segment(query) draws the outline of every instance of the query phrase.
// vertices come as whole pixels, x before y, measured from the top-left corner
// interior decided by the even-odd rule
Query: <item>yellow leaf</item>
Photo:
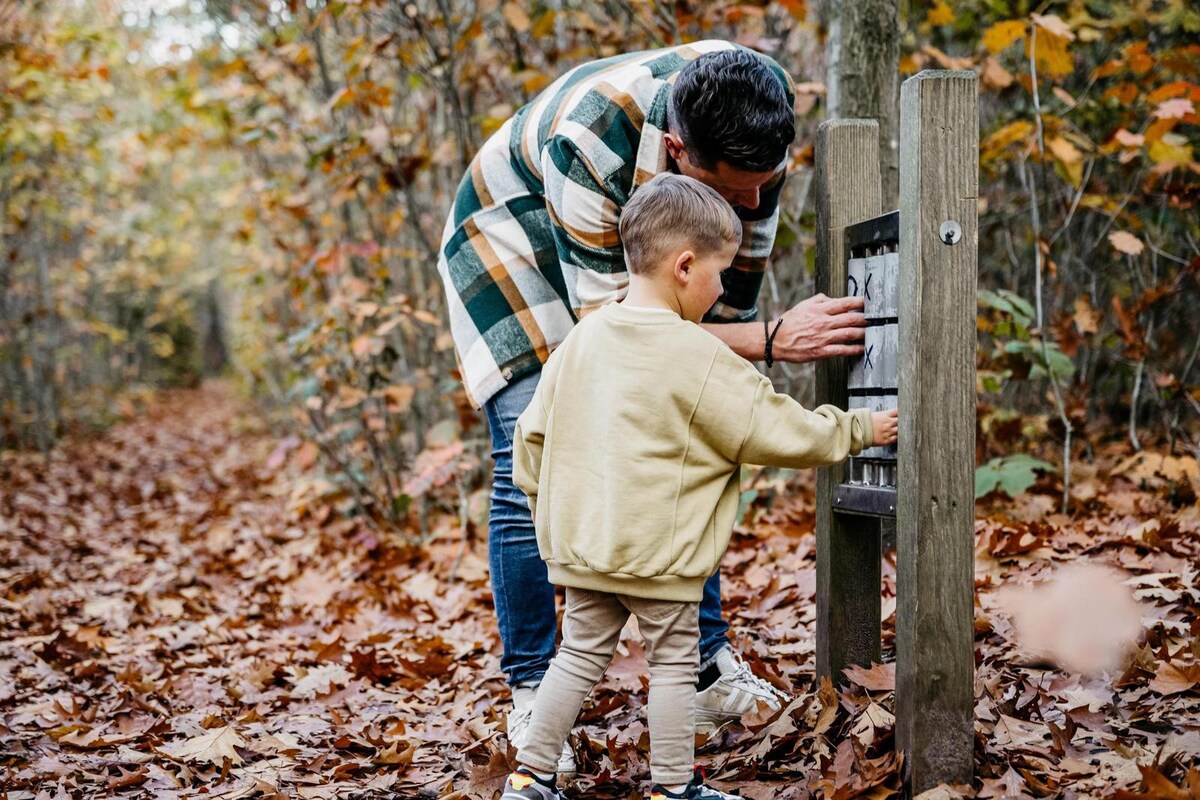
[[[984,155],[993,157],[1001,150],[1018,141],[1027,139],[1032,135],[1034,128],[1033,123],[1026,120],[1017,120],[1003,127],[989,135],[983,143],[981,149]]]
[[[532,35],[536,37],[542,37],[554,33],[557,11],[550,9],[541,14],[532,28]]]
[[[951,24],[955,18],[954,11],[942,0],[936,0],[934,6],[930,11],[927,18],[930,25],[944,25]]]
[[[982,39],[984,45],[990,53],[995,54],[1005,49],[1015,42],[1025,37],[1027,24],[1024,20],[1010,20],[996,23],[988,28],[984,33]]]
[[[1166,168],[1185,165],[1192,161],[1192,147],[1183,136],[1174,133],[1165,135],[1160,139],[1151,143],[1148,149],[1150,157],[1157,164]]]
[[[1052,136],[1047,140],[1046,145],[1055,158],[1061,163],[1071,180],[1072,185],[1078,186],[1082,180],[1082,167],[1083,155],[1069,140],[1059,136]]]
[[[1012,85],[1014,78],[1012,74],[1002,66],[996,58],[990,56],[985,59],[981,76],[984,83],[989,86],[999,89],[1004,89]]]
[[[1041,35],[1033,36],[1026,40],[1026,55],[1029,56],[1031,45],[1035,48],[1035,63],[1040,77],[1064,77],[1070,75],[1074,72],[1074,61],[1067,47],[1068,39],[1043,30]]]
[[[1079,163],[1082,159],[1082,154],[1070,141],[1062,137],[1057,136],[1053,136],[1047,140],[1047,146],[1053,155],[1065,164],[1068,165]]]
[[[1122,253],[1135,256],[1140,254],[1144,249],[1144,244],[1138,237],[1126,231],[1118,231],[1109,234],[1108,238],[1112,246],[1117,250]]]

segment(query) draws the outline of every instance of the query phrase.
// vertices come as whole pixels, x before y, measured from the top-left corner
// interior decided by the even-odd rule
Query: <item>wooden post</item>
[[[819,676],[831,676],[836,683],[845,680],[842,671],[848,665],[879,662],[881,638],[881,558],[878,520],[833,514],[833,488],[844,480],[845,465],[838,465],[818,471],[816,506],[817,546],[817,671]],[[819,126],[815,148],[817,213],[815,268],[817,291],[832,297],[845,296],[847,283],[847,256],[842,228],[881,213],[878,125],[874,120],[830,120]],[[848,407],[846,359],[824,359],[816,363],[815,403]]]
[[[880,149],[883,210],[895,209],[898,198],[898,141],[899,59],[901,31],[897,0],[854,0],[822,4],[823,15],[827,15],[826,59],[827,109],[830,118],[873,119],[880,124]]]
[[[897,526],[897,745],[903,750],[910,789],[915,794],[943,782],[970,782],[973,763],[973,566],[978,145],[978,106],[976,76],[971,72],[925,72],[904,81],[901,92],[900,225],[900,358]]]

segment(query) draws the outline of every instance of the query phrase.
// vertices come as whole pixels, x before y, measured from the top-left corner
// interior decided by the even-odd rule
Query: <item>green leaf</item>
[[[1038,472],[1057,473],[1059,468],[1023,453],[1018,453],[993,459],[986,464],[977,468],[975,472],[975,498],[980,498],[994,491],[1000,491],[1014,498],[1028,490],[1036,481]]]
[[[1051,377],[1057,380],[1071,378],[1076,370],[1073,360],[1061,351],[1056,343],[1047,343],[1045,355],[1040,348],[1032,348],[1031,357],[1034,365],[1030,372],[1030,378]]]
[[[750,506],[759,495],[759,489],[750,489],[741,492],[740,496],[738,509],[735,519],[740,522],[744,521],[745,516]]]
[[[1032,305],[1019,295],[1009,290],[1001,289],[997,291],[998,295],[1008,301],[1013,309],[1013,315],[1018,321],[1027,326],[1032,322],[1035,316],[1035,311]]]

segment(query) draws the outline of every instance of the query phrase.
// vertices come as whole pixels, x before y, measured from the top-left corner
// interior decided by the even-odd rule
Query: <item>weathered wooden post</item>
[[[817,289],[831,296],[863,295],[868,323],[864,355],[846,364],[823,362],[817,368],[816,401],[876,410],[900,408],[899,445],[865,451],[846,465],[820,471],[817,492],[817,672],[841,681],[844,667],[880,660],[880,519],[897,520],[897,745],[903,750],[909,787],[914,794],[944,781],[969,782],[973,764],[973,505],[978,131],[976,78],[972,72],[926,72],[909,79],[902,86],[900,209],[880,215],[876,128],[872,121],[842,120],[823,123],[817,135]]]
[[[816,508],[817,526],[817,673],[840,680],[844,667],[880,661],[880,610],[881,552],[877,520],[833,513],[833,493],[845,478],[846,466],[839,465],[818,471]],[[879,215],[881,201],[878,125],[874,120],[830,120],[819,126],[815,148],[816,220],[815,278],[817,291],[832,297],[845,295],[847,283],[847,257],[843,229],[851,223]],[[848,407],[847,365],[843,359],[826,359],[816,363],[815,403]]]
[[[900,448],[897,518],[897,744],[905,751],[912,790],[918,792],[944,781],[969,781],[973,764],[973,572],[978,156],[978,82],[973,72],[923,72],[905,81],[901,90],[900,327]]]

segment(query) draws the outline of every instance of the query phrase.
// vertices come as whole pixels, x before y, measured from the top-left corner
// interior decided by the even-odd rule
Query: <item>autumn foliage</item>
[[[568,68],[596,57],[702,38],[725,37],[769,53],[796,76],[798,126],[778,241],[760,307],[775,315],[812,293],[812,137],[824,117],[823,7],[805,2],[519,2],[224,0],[173,4],[0,2],[0,617],[0,797],[40,797],[351,796],[492,797],[508,767],[503,680],[486,576],[487,433],[459,386],[435,259],[449,198],[472,154],[505,119]],[[1200,226],[1197,211],[1200,14],[1186,1],[905,3],[900,70],[972,69],[981,80],[976,586],[976,782],[939,796],[1196,797],[1200,792],[1200,607],[1196,455],[1200,442]],[[739,645],[760,671],[796,698],[781,714],[726,731],[700,751],[715,781],[755,797],[891,797],[899,788],[890,666],[855,669],[844,691],[814,682],[812,488],[808,475],[747,471],[741,523],[726,563],[726,601]],[[585,796],[628,797],[646,768],[645,689],[633,638],[585,711],[577,751]],[[1098,597],[1123,625],[1078,637]],[[809,369],[782,366],[777,385],[809,400]],[[884,564],[885,651],[891,656],[895,570]]]

